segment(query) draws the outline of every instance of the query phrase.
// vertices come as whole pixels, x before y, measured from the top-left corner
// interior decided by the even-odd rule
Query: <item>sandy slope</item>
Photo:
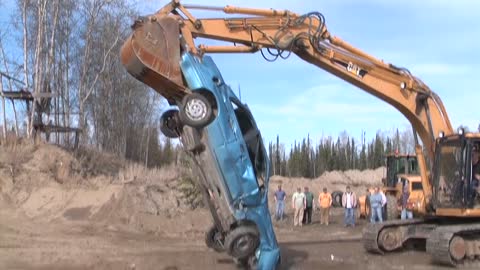
[[[203,240],[204,232],[211,222],[210,214],[204,209],[193,210],[186,204],[178,187],[178,179],[182,177],[182,169],[172,167],[152,171],[120,161],[110,156],[97,154],[77,156],[52,145],[22,145],[16,149],[1,147],[0,152],[0,269],[213,269],[236,269],[228,256],[210,251],[205,247]],[[293,229],[289,214],[286,221],[275,223],[276,234],[282,248],[283,264],[282,269],[318,269],[316,265],[323,265],[330,269],[404,269],[414,263],[418,269],[431,269],[427,258],[420,253],[413,253],[385,258],[365,254],[360,243],[361,225],[354,229],[347,229],[342,226],[342,209],[335,209],[332,225],[327,228],[318,224],[318,214],[314,213],[314,224],[300,229]],[[289,196],[297,186],[309,186],[316,194],[325,186],[332,190],[343,190],[347,184],[360,193],[366,186],[378,184],[383,173],[382,169],[362,172],[354,171],[328,173],[316,179],[292,179],[276,176],[272,178],[270,189],[275,189],[278,183],[282,183]],[[292,209],[287,208],[288,215]]]

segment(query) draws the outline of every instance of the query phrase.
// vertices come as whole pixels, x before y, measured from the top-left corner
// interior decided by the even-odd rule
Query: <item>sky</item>
[[[328,29],[333,34],[367,53],[392,64],[408,68],[414,75],[422,79],[442,99],[454,128],[463,125],[475,131],[480,123],[480,112],[477,108],[480,101],[480,77],[476,66],[480,59],[480,46],[476,41],[480,35],[480,1],[470,0],[449,1],[445,0],[402,1],[368,0],[322,0],[300,1],[264,0],[197,1],[193,0],[184,3],[217,6],[231,5],[244,7],[286,9],[301,14],[317,10],[325,16]],[[252,54],[211,54],[226,81],[236,92],[240,85],[242,100],[248,104],[266,141],[274,141],[277,134],[287,145],[308,135],[314,140],[327,136],[335,137],[344,130],[358,139],[364,131],[368,139],[374,137],[377,130],[389,131],[397,128],[404,129],[410,125],[403,116],[389,105],[317,67],[307,63],[293,55],[288,59],[271,63],[264,60],[260,53]],[[137,0],[136,5],[144,15],[154,12],[169,1]],[[197,16],[224,17],[222,13],[192,13]],[[0,21],[5,21],[4,13],[0,12]]]
[[[287,9],[301,14],[317,10],[324,15],[330,32],[367,53],[392,64],[408,68],[414,75],[422,79],[442,99],[454,128],[463,125],[475,131],[480,123],[480,112],[477,108],[480,101],[480,78],[476,66],[480,58],[480,47],[477,40],[480,35],[480,1],[408,0],[400,1],[366,0],[360,1],[352,0],[272,1],[231,0],[227,1],[211,0],[205,5],[216,6],[231,5],[245,7]],[[236,90],[240,85],[243,101],[249,104],[266,141],[274,141],[277,134],[287,145],[308,135],[316,141],[323,136],[336,136],[345,130],[351,135],[359,139],[364,130],[367,139],[374,137],[377,130],[389,131],[397,128],[404,129],[410,125],[405,117],[389,105],[317,67],[310,64],[293,55],[288,59],[269,63],[257,54],[211,54],[226,81]],[[142,1],[147,15],[168,1]],[[207,13],[211,17],[224,17],[222,13]],[[202,5],[201,1],[183,1]]]

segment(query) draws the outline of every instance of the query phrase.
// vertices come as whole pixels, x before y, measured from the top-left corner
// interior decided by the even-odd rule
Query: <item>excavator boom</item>
[[[167,98],[172,105],[188,92],[182,81],[179,64],[181,51],[188,51],[200,57],[205,53],[251,53],[260,51],[264,57],[267,52],[277,58],[293,52],[304,60],[356,86],[390,104],[402,113],[410,122],[421,139],[429,160],[433,161],[436,135],[442,132],[446,135],[454,133],[443,104],[436,94],[426,85],[407,70],[384,62],[358,49],[337,37],[331,35],[327,28],[324,16],[316,11],[301,15],[285,10],[241,8],[232,6],[220,7],[182,5],[179,0],[174,0],[152,15],[138,19],[133,26],[134,32],[125,43],[121,51],[122,61],[131,74],[148,85]],[[248,16],[233,18],[210,18],[202,19],[196,18],[191,14],[190,9],[212,10],[227,14],[239,14]],[[428,164],[424,161],[422,148],[418,146],[416,150],[421,168],[424,190],[427,201],[431,196],[431,185],[428,180]],[[231,46],[210,46],[196,43],[196,38],[200,38],[230,42]]]
[[[457,266],[467,261],[480,262],[480,210],[476,207],[480,205],[480,189],[477,176],[474,172],[474,157],[480,148],[480,134],[466,134],[462,131],[455,135],[442,101],[430,88],[406,69],[382,61],[358,49],[330,33],[327,28],[324,16],[317,11],[301,15],[287,10],[240,8],[231,6],[218,7],[191,5],[182,5],[179,0],[173,0],[154,14],[138,19],[133,26],[134,32],[126,41],[121,50],[121,59],[128,72],[160,93],[172,104],[180,105],[192,95],[185,81],[193,76],[182,77],[180,65],[181,56],[188,54],[201,64],[206,60],[205,53],[251,53],[260,52],[266,60],[272,61],[278,58],[286,58],[292,52],[304,60],[350,83],[388,103],[402,113],[409,121],[414,129],[416,152],[425,202],[417,204],[428,217],[403,221],[393,220],[378,224],[371,224],[364,229],[363,239],[365,249],[371,252],[383,253],[401,248],[407,241],[420,240],[436,262]],[[240,17],[216,18],[195,18],[190,11],[195,9],[214,11],[224,14],[236,14]],[[197,38],[223,41],[231,44],[224,46],[211,46],[197,43]],[[424,147],[418,141],[419,136]]]

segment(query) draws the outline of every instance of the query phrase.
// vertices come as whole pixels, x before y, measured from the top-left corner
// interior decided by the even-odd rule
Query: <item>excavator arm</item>
[[[138,19],[133,27],[136,30],[125,43],[122,49],[122,60],[128,71],[163,95],[173,104],[189,90],[184,86],[179,66],[180,53],[187,51],[200,57],[206,53],[249,53],[260,52],[268,60],[267,56],[283,58],[290,53],[294,53],[304,60],[350,83],[392,105],[407,118],[420,138],[430,160],[434,159],[435,138],[441,132],[448,136],[454,132],[443,104],[438,96],[426,85],[407,70],[384,62],[358,49],[330,33],[327,28],[324,17],[321,13],[315,12],[300,15],[287,10],[241,8],[232,6],[218,7],[183,5],[178,0],[174,0],[152,15]],[[431,184],[428,180],[428,171],[421,147],[417,144],[416,153],[420,156],[419,160],[425,196],[428,202],[432,191]],[[235,18],[196,18],[190,13],[194,9],[216,11],[225,14],[239,14],[244,16]],[[224,46],[210,46],[196,43],[196,38],[225,41],[231,44]]]

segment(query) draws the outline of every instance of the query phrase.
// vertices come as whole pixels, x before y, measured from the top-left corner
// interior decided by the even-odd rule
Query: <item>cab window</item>
[[[412,182],[412,190],[421,190],[423,189],[422,184],[421,182]]]

